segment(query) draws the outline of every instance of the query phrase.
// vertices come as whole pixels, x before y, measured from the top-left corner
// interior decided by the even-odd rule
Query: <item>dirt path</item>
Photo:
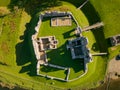
[[[109,63],[108,68],[108,74],[110,74],[110,78],[113,79],[118,79],[120,76],[120,60],[117,59],[117,61],[114,57]]]

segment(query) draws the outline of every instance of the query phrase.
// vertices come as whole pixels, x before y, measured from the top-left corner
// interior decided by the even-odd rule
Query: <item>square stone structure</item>
[[[57,17],[55,18],[51,18],[51,26],[71,26],[72,24],[72,22],[71,17]]]

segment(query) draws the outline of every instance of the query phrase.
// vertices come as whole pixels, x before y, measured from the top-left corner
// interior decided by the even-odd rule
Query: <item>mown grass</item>
[[[65,79],[65,78],[67,74],[68,73],[64,70],[51,67],[47,66],[41,66],[40,68],[40,72],[38,73],[42,74],[55,77]]]
[[[36,26],[38,18],[32,18],[31,23],[30,21],[31,17],[26,13],[24,12],[21,16],[20,12],[18,15],[19,16],[15,18],[12,16],[6,16],[4,20],[6,26],[3,27],[3,30],[2,37],[0,40],[0,45],[2,45],[0,49],[0,61],[3,63],[5,63],[5,65],[0,65],[1,71],[6,71],[6,72],[10,74],[3,73],[1,72],[3,77],[0,77],[2,81],[7,82],[5,83],[10,83],[24,87],[31,88],[29,89],[33,89],[44,90],[42,89],[48,90],[59,89],[58,87],[68,88],[72,88],[74,90],[84,88],[88,88],[95,87],[99,85],[99,81],[103,80],[105,74],[106,66],[106,58],[102,57],[93,57],[93,62],[88,64],[88,68],[89,68],[88,72],[85,76],[80,79],[76,81],[67,83],[54,80],[51,80],[37,76],[35,76],[35,73],[33,69],[36,67],[35,64],[31,64],[36,62],[32,54],[30,54],[31,51],[30,50],[32,46],[29,47],[28,40],[32,38],[29,37],[28,39],[28,35],[32,35],[30,34],[34,33],[34,27]],[[65,36],[69,37],[73,35],[73,33],[69,34],[68,35],[68,31],[73,29],[75,27],[73,26],[72,28],[66,27],[62,28],[64,27],[54,29],[54,33],[57,30],[59,33],[56,32],[56,38],[59,40],[58,51],[55,51],[55,50],[47,52],[49,60],[52,63],[63,65],[63,63],[65,63],[64,66],[71,66],[72,69],[76,68],[77,72],[79,68],[75,67],[80,65],[79,61],[75,61],[71,60],[71,59],[70,55],[70,52],[66,51],[65,51],[67,54],[69,56],[65,56],[63,48],[64,49],[66,49],[65,45],[62,45],[66,42],[67,38],[63,36]],[[60,10],[67,10],[71,11],[77,20],[81,27],[83,27],[89,25],[89,21],[88,23],[87,17],[85,17],[81,10],[76,10],[76,6],[75,8],[72,4],[65,2],[63,2],[63,6],[56,7],[55,9]],[[91,32],[86,32],[85,31],[84,36],[88,37],[89,41],[89,43],[88,47],[93,51],[90,52],[94,53],[95,52],[99,52],[100,47],[97,45],[95,50],[91,48],[95,42],[96,44],[96,40],[93,33]],[[48,35],[48,30],[47,32],[48,28],[50,32],[49,36],[50,35],[54,35],[53,31],[49,28],[51,27],[45,27],[45,24],[43,28],[42,26],[40,27],[46,30],[41,31],[43,35]],[[12,33],[12,35],[10,31],[11,29],[14,30],[9,24],[11,25],[12,21],[16,24],[17,24],[15,29]],[[75,73],[73,69],[70,78],[71,76],[72,79]],[[58,58],[61,57],[62,56],[69,58],[69,59],[64,59],[66,60],[65,62],[63,58]],[[63,31],[61,30],[66,30],[67,34],[62,34]],[[57,54],[61,54],[61,56],[57,57],[56,57],[53,56]],[[17,80],[16,81],[16,76],[20,78]],[[49,21],[47,22],[48,21],[44,22],[47,23],[49,26]],[[70,65],[69,63],[66,62],[69,62],[70,59],[71,61]],[[80,72],[79,72],[75,75],[78,76],[78,73],[82,73]],[[54,82],[54,85],[51,85],[52,82]],[[76,65],[72,65],[73,62]],[[56,60],[56,58],[57,58],[60,60]],[[52,53],[50,56],[49,53]],[[26,78],[27,80],[23,79]],[[19,17],[20,14],[21,17]],[[5,41],[5,43],[2,42]],[[8,66],[6,66],[7,63]],[[90,11],[85,11],[88,12]],[[54,60],[52,59],[55,58]],[[3,47],[4,45],[4,49]]]

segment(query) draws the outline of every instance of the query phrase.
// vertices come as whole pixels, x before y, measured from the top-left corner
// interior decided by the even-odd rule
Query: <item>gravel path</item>
[[[120,75],[120,60],[116,60],[115,58],[113,59],[109,62],[108,69],[108,73],[112,74],[111,75],[111,78],[114,79],[118,79],[118,78]]]

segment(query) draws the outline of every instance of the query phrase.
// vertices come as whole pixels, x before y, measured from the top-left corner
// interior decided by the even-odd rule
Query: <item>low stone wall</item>
[[[55,80],[66,81],[65,79],[55,77],[42,74],[38,74],[38,76],[40,76],[54,80],[53,79]]]
[[[41,16],[46,17],[60,16],[62,16],[71,15],[67,12],[62,12],[58,11],[54,11],[52,12],[46,12]]]
[[[41,14],[39,17],[39,20],[36,27],[35,28],[36,33],[38,33],[41,25],[43,16]]]
[[[69,70],[67,76],[66,74],[67,79],[60,78],[47,75],[43,74],[40,74],[40,65],[38,61],[37,66],[37,75],[40,76],[51,79],[54,79],[62,81],[68,81],[69,76],[70,72],[70,69],[68,68],[56,65],[46,63],[45,66],[48,66],[56,68],[65,70]]]
[[[36,41],[35,42],[36,37],[35,39],[36,36],[34,34],[32,37],[32,41],[34,50],[36,57],[37,60],[41,59],[40,58],[38,47],[38,45]]]
[[[71,16],[75,22],[78,28],[79,27],[80,27],[77,21],[72,13],[70,13]]]
[[[66,77],[66,81],[69,81],[70,69],[71,68],[68,68],[68,72]]]
[[[67,70],[68,68],[56,65],[52,64],[48,64],[48,66],[60,69]]]
[[[42,17],[48,17],[59,16],[57,17],[64,16],[69,16],[70,15],[75,22],[78,28],[79,27],[80,27],[77,21],[74,16],[71,12],[62,12],[58,11],[55,11],[51,12],[44,12],[46,13],[42,14]]]

